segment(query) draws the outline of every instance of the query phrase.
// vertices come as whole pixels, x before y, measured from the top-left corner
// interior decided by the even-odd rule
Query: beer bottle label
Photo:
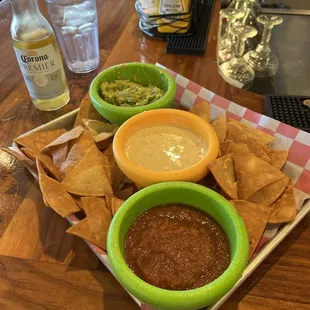
[[[64,82],[62,79],[62,64],[59,55],[55,50],[52,44],[51,44],[44,47],[40,48],[26,50],[15,47],[14,48],[20,68],[22,72],[24,79],[31,97],[37,99],[43,100],[48,99],[52,99],[63,94],[64,90]]]

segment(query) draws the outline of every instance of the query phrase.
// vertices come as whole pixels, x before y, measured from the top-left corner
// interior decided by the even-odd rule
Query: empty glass
[[[269,44],[273,27],[282,23],[283,22],[283,18],[279,16],[271,15],[260,15],[256,20],[264,26],[261,41],[258,45],[255,50],[248,52],[244,57],[247,62],[255,71],[256,77],[266,77],[273,76],[277,71],[279,63],[278,57],[271,51]]]
[[[227,8],[220,11],[220,21],[219,26],[218,43],[217,48],[218,64],[220,64],[231,59],[234,55],[235,51],[235,44],[236,44],[234,35],[230,32],[232,27],[236,22],[244,17],[245,12],[244,10],[229,8]],[[226,18],[226,27],[224,31],[223,30],[223,25],[222,20]],[[224,33],[222,36],[222,32]]]
[[[230,84],[236,87],[246,89],[251,88],[255,75],[254,71],[249,64],[245,61],[243,57],[245,46],[245,42],[247,38],[251,38],[257,35],[257,30],[253,27],[245,25],[235,25],[231,30],[232,34],[236,37],[236,42],[235,49],[236,47],[235,55],[232,59],[224,63],[220,67],[220,73],[225,80]]]
[[[257,14],[260,12],[261,8],[260,3],[256,0],[234,0],[229,4],[229,8],[241,9],[248,8],[249,8],[254,11],[255,14]]]
[[[96,0],[46,0],[48,10],[56,36],[64,54],[67,66],[72,71],[76,73],[87,73],[97,68],[99,64],[99,52],[98,29],[97,13],[96,4]]]

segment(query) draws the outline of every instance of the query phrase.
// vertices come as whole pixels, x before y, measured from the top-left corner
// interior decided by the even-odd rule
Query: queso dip
[[[172,125],[155,125],[140,130],[134,133],[128,140],[126,144],[126,152],[127,158],[144,168],[156,171],[175,171],[185,169],[196,164],[203,158],[207,151],[207,146],[204,140],[193,132],[185,128]]]

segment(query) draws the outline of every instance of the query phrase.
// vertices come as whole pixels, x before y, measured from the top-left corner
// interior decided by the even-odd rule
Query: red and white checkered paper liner
[[[302,206],[305,199],[310,197],[310,134],[280,122],[262,114],[257,113],[219,96],[169,69],[159,64],[156,65],[165,69],[175,78],[177,86],[176,99],[176,104],[178,108],[185,110],[189,109],[200,102],[206,100],[210,102],[211,120],[216,118],[222,113],[226,111],[227,117],[243,122],[276,137],[276,139],[271,145],[274,149],[285,150],[289,151],[288,160],[281,170],[292,179],[294,185],[296,201],[298,211]],[[280,225],[274,224],[268,224],[256,250],[258,252],[262,245],[275,235],[278,230]],[[109,270],[113,274],[107,255],[102,249],[92,244],[85,240],[96,255],[104,264]],[[76,224],[79,220],[73,215],[66,217],[72,225]],[[149,306],[142,304],[140,309],[147,310],[153,310]],[[135,297],[131,295],[134,300],[139,304],[141,304]]]

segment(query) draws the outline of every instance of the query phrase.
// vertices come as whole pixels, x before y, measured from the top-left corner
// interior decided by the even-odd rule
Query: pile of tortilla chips
[[[220,153],[218,158],[209,164],[210,170],[216,182],[213,188],[217,189],[224,196],[229,199],[245,222],[246,227],[248,231],[250,244],[250,256],[253,254],[264,231],[267,223],[284,223],[294,220],[296,213],[296,205],[293,185],[290,179],[280,171],[288,156],[288,152],[283,150],[273,150],[269,145],[275,138],[265,133],[243,123],[231,119],[227,119],[224,113],[210,123],[217,135],[220,143]],[[201,102],[190,111],[209,121],[209,104],[205,102]]]
[[[67,230],[68,233],[81,237],[106,250],[106,238],[109,226],[113,216],[121,206],[123,202],[138,189],[120,170],[115,161],[112,150],[113,137],[118,127],[105,121],[94,109],[89,100],[85,99],[82,104],[73,129],[69,131],[62,129],[50,131],[32,133],[15,139],[12,147],[6,150],[23,163],[39,182],[45,204],[63,217],[76,212],[83,217],[81,221]],[[293,220],[296,215],[296,207],[292,182],[280,170],[286,160],[288,151],[273,150],[268,144],[275,138],[265,133],[234,120],[227,120],[225,113],[210,123],[219,138],[220,146],[220,153],[218,158],[209,165],[211,173],[203,179],[199,183],[218,191],[222,195],[229,199],[244,220],[249,236],[251,257],[265,229],[267,223],[282,223]],[[201,102],[189,111],[210,122],[210,106],[208,102]]]
[[[31,133],[15,139],[12,148],[4,150],[16,157],[21,163],[25,165],[39,182],[44,202],[49,207],[63,217],[73,213],[80,212],[79,217],[84,219],[67,230],[68,233],[81,237],[106,250],[106,238],[111,219],[123,202],[136,191],[134,184],[127,178],[118,167],[114,159],[112,149],[112,139],[119,126],[107,123],[94,109],[89,100],[83,100],[80,111],[73,129],[69,131],[61,129]]]

